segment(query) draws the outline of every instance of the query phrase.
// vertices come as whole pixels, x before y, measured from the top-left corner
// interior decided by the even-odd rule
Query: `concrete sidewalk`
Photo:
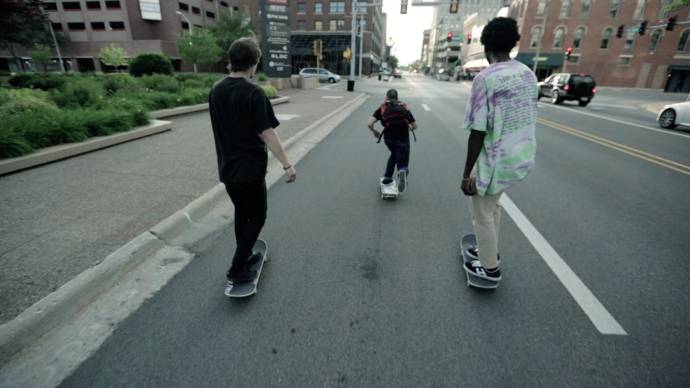
[[[172,131],[6,176],[0,178],[0,235],[0,323],[5,323],[85,270],[99,263],[109,254],[218,184],[215,152],[208,111],[173,118]],[[290,92],[291,103],[274,107],[282,125],[277,129],[284,141],[358,96],[337,90],[317,90]]]

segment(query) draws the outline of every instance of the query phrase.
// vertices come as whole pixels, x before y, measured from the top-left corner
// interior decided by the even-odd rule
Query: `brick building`
[[[513,0],[510,13],[518,21],[521,37],[517,59],[531,67],[540,45],[538,75],[540,79],[559,71],[588,73],[593,75],[598,85],[663,89],[670,91],[690,92],[690,55],[688,48],[690,24],[677,25],[672,31],[664,30],[669,17],[677,16],[678,23],[687,22],[690,14],[690,6],[674,12],[668,12],[667,6],[671,0]],[[564,52],[570,46],[574,51],[568,63],[564,63]],[[638,34],[638,27],[644,21],[648,21],[648,27],[642,36]],[[615,36],[622,25],[622,37]]]
[[[177,70],[191,70],[190,65],[183,65],[176,48],[176,39],[180,32],[189,28],[188,23],[175,12],[181,12],[195,27],[203,27],[215,22],[220,12],[232,12],[231,0],[182,0],[178,1],[166,0],[98,0],[88,1],[44,0],[44,8],[56,33],[64,35],[64,42],[61,46],[61,53],[67,69],[77,71],[100,71],[106,68],[98,58],[101,49],[112,44],[123,47],[130,58],[142,53],[162,53],[170,56]],[[20,71],[8,52],[0,51],[0,70]],[[19,49],[19,54],[22,58],[25,70],[34,68],[26,51]],[[50,69],[56,70],[60,67],[56,58]]]

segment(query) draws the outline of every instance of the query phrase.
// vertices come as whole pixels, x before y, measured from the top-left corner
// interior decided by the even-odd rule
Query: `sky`
[[[423,38],[423,31],[431,27],[433,12],[433,7],[411,7],[412,1],[409,2],[407,14],[404,15],[400,14],[400,0],[383,0],[383,10],[387,15],[387,35],[389,42],[392,38],[393,44],[392,54],[398,58],[401,65],[409,64],[421,58],[421,50]]]

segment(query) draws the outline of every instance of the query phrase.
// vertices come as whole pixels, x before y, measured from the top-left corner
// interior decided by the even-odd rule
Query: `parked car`
[[[334,83],[339,82],[341,78],[339,75],[322,68],[316,69],[318,68],[305,68],[300,71],[300,75],[306,78],[315,77],[319,76],[319,81],[322,82]]]
[[[396,78],[401,79],[402,77],[402,73],[398,71],[394,71],[393,74],[393,78]]]
[[[670,129],[676,128],[679,125],[690,126],[690,101],[665,105],[659,112],[657,116],[657,120],[661,128]]]
[[[538,83],[539,87],[539,93],[538,98],[545,97],[550,97],[553,104],[559,104],[566,100],[576,100],[580,106],[586,106],[592,99],[596,92],[596,84],[592,76],[587,74],[561,73],[552,75],[543,81]]]

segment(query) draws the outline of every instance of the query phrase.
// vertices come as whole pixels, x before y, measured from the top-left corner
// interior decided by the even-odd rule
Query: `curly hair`
[[[520,35],[518,32],[517,22],[512,18],[498,17],[491,20],[483,29],[480,41],[485,47],[486,51],[498,53],[507,53],[513,48],[520,39]]]

